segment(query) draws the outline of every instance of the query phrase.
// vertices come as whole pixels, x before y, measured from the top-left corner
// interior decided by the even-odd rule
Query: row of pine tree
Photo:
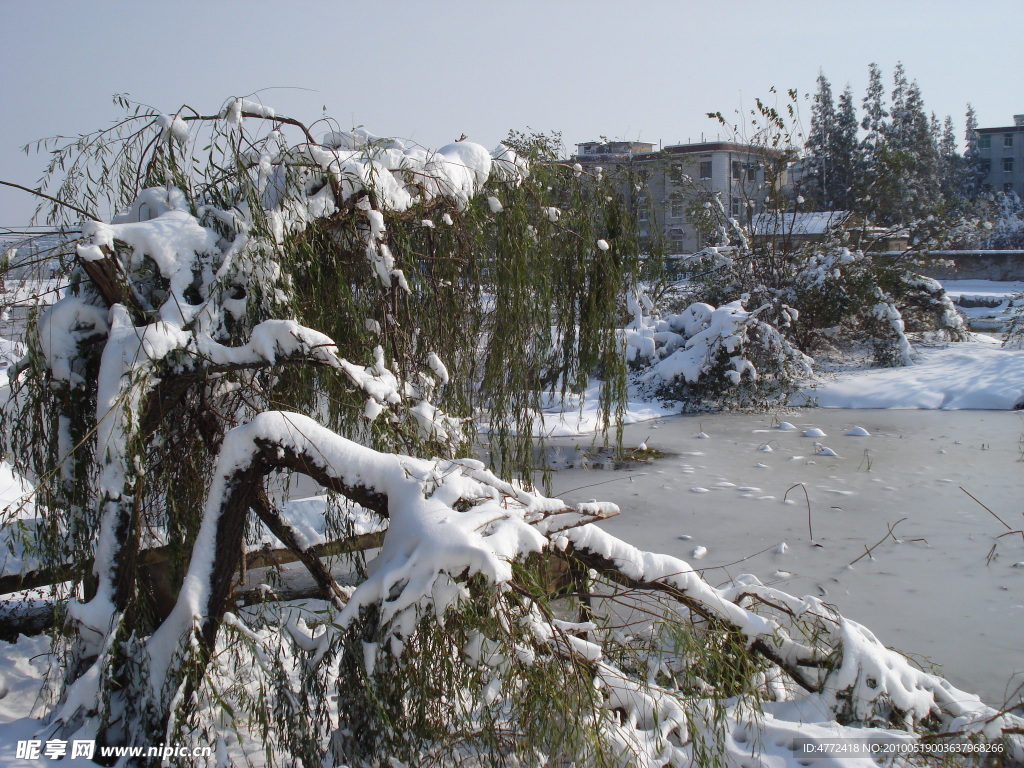
[[[824,73],[819,74],[806,143],[804,167],[801,177],[801,192],[808,210],[850,210],[881,226],[900,225],[933,214],[961,210],[981,193],[981,175],[976,144],[976,116],[969,104],[966,115],[966,152],[961,155],[951,117],[940,122],[934,112],[927,115],[918,82],[908,80],[903,64],[896,65],[888,101],[881,71],[877,64],[870,64],[868,87],[862,101],[859,119],[850,85],[834,100],[831,84]]]

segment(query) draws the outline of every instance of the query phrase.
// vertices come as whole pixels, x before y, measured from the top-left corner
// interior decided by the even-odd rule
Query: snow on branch
[[[569,530],[564,534],[572,546],[566,551],[611,580],[632,588],[665,592],[705,619],[724,622],[745,636],[752,649],[784,669],[809,694],[816,695],[841,721],[868,725],[885,721],[898,712],[908,731],[923,726],[928,717],[937,716],[948,730],[968,737],[979,733],[990,739],[1019,732],[1024,720],[986,705],[976,696],[957,689],[944,679],[916,668],[905,656],[882,645],[866,627],[844,617],[815,597],[798,598],[760,583],[754,576],[743,576],[725,588],[714,588],[686,562],[669,556],[643,552],[591,525]],[[778,618],[773,619],[750,610],[755,602],[773,608]]]
[[[454,579],[479,574],[492,584],[507,583],[512,577],[511,562],[546,548],[545,530],[557,531],[618,513],[614,505],[583,504],[575,507],[518,489],[494,477],[475,461],[425,460],[378,452],[341,437],[307,417],[292,413],[265,412],[225,436],[204,514],[177,605],[147,643],[150,652],[152,691],[158,696],[181,638],[196,628],[212,643],[237,561],[243,516],[252,503],[253,480],[283,465],[308,475],[390,521],[374,573],[354,590],[333,624],[345,628],[367,605],[382,605],[380,621],[396,636],[410,636],[423,610],[432,605],[442,613],[463,591],[452,592],[438,605],[437,590]]]

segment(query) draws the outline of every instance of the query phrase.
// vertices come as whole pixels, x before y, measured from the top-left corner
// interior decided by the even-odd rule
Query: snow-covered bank
[[[959,303],[965,298],[983,298],[1002,301],[1018,294],[1024,293],[1024,281],[963,280],[949,280],[941,282],[949,295],[955,302]]]
[[[914,350],[915,365],[897,368],[876,368],[843,373],[830,380],[821,380],[801,390],[791,401],[795,405],[815,404],[832,408],[872,408],[1013,410],[1024,402],[1024,350],[1002,348],[998,339],[977,334],[974,341],[932,345],[917,345]]]
[[[975,330],[996,332],[1005,330],[1012,316],[1011,311],[1020,306],[1020,296],[1024,291],[1024,282],[1015,281],[967,280],[945,281],[943,285],[951,299],[956,303],[958,311],[965,316],[970,327]]]
[[[543,410],[535,419],[534,434],[539,436],[550,437],[580,436],[597,432],[603,425],[598,406],[599,392],[599,385],[595,383],[581,396],[569,394],[564,401],[547,395],[544,397]],[[627,403],[623,420],[623,424],[632,424],[671,415],[677,412],[678,408],[673,404],[665,404],[644,400],[634,394]]]

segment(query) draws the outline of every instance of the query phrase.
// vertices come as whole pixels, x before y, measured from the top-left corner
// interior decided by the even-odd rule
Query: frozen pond
[[[1024,682],[1024,542],[1020,533],[996,538],[1007,531],[1024,529],[1021,495],[1024,419],[1018,412],[995,411],[849,410],[818,408],[777,414],[720,414],[673,417],[626,427],[625,446],[646,445],[670,454],[651,463],[616,470],[564,468],[555,473],[553,494],[570,502],[596,498],[619,503],[623,513],[601,526],[642,548],[682,557],[717,585],[745,572],[794,594],[820,596],[849,617],[870,627],[883,642],[925,663],[935,663],[953,684],[999,706]],[[566,455],[572,446],[588,447],[588,437],[551,440]],[[809,537],[807,504],[802,488],[788,489],[801,482],[808,492],[815,545]],[[1005,521],[1005,525],[960,489],[964,488]],[[865,554],[902,518],[892,537]],[[817,428],[825,437],[802,437],[804,431]],[[869,436],[845,435],[859,425]],[[797,429],[778,429],[780,419]],[[816,455],[825,447],[837,455]]]

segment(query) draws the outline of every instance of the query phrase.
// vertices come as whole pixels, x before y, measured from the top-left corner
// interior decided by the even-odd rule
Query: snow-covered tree
[[[872,62],[869,66],[869,84],[862,105],[864,115],[861,125],[866,134],[865,141],[869,147],[877,145],[885,131],[888,114],[884,104],[885,93],[880,66]]]
[[[993,220],[987,237],[982,245],[985,249],[1006,250],[1015,250],[1024,249],[1024,205],[1014,192],[997,194],[994,201]]]
[[[44,521],[35,544],[44,566],[66,583],[60,673],[45,731],[49,739],[96,738],[107,744],[215,743],[217,764],[242,761],[257,742],[261,761],[290,765],[711,765],[771,754],[793,763],[792,736],[882,735],[879,725],[902,730],[910,738],[1007,739],[1019,757],[1020,719],[994,710],[882,646],[871,633],[815,598],[796,598],[747,576],[715,588],[686,562],[637,550],[588,523],[618,512],[598,502],[569,506],[509,477],[534,462],[527,442],[501,442],[524,423],[540,388],[571,388],[595,370],[605,377],[609,416],[625,374],[618,308],[637,258],[630,225],[607,181],[560,163],[529,163],[529,141],[489,151],[465,140],[431,151],[357,130],[320,132],[247,99],[232,99],[214,116],[184,108],[169,116],[138,107],[116,127],[55,147],[54,215],[116,209],[107,223],[89,212],[61,300],[39,313],[27,332],[28,354],[14,368],[2,426],[4,450],[34,486]],[[297,603],[272,582],[247,591],[244,570],[273,561],[273,541],[307,568],[320,602]],[[320,484],[323,527],[311,531],[297,506],[278,492],[281,477],[302,475]],[[504,479],[465,454],[475,420],[488,422]],[[751,331],[740,307],[707,309],[713,322]],[[371,545],[381,547],[371,565],[325,558]],[[701,332],[679,319],[666,343],[684,347]],[[828,713],[828,725],[794,722],[791,712]],[[623,604],[642,617],[623,626]]]
[[[893,130],[886,124],[876,137],[882,148],[869,155],[882,169],[866,187],[868,194],[861,198],[856,185],[856,121],[849,87],[840,99],[840,111],[831,110],[831,91],[827,79],[821,74],[814,107],[813,140],[807,140],[809,182],[795,195],[771,194],[764,211],[745,224],[730,216],[720,200],[704,200],[702,226],[717,233],[717,246],[676,261],[688,279],[681,303],[676,312],[647,323],[651,335],[660,335],[664,344],[638,344],[638,357],[655,363],[640,379],[696,409],[712,405],[767,405],[798,380],[808,360],[803,354],[834,348],[837,342],[869,343],[877,364],[902,366],[911,362],[907,332],[932,331],[952,340],[966,339],[966,328],[940,283],[921,277],[917,251],[944,241],[950,223],[940,216],[909,223],[918,246],[897,259],[880,254],[864,255],[872,244],[861,227],[844,230],[847,213],[809,212],[806,207],[837,205],[839,196],[822,198],[821,180],[842,187],[852,210],[864,217],[869,207],[880,210],[871,195],[900,186],[898,175],[886,163],[892,156]],[[724,355],[718,346],[709,344],[708,362],[698,369],[702,375],[659,375],[670,367],[659,361],[660,356],[681,357],[671,336],[690,324],[681,318],[693,312],[719,320],[712,324],[722,328],[727,315],[743,330],[727,334],[732,351],[744,347],[750,354]],[[790,93],[791,103],[781,110],[758,103],[758,110],[751,110],[753,133],[734,139],[760,148],[766,168],[797,155],[795,94]],[[898,70],[901,110],[909,100],[918,119],[906,118],[907,129],[930,131],[913,87]],[[718,113],[719,123],[728,131],[731,123]],[[683,344],[688,354],[697,341],[691,339]],[[809,201],[798,193],[802,191],[820,196]],[[757,372],[749,378],[735,374],[752,369]],[[759,349],[771,349],[754,364]],[[878,113],[877,103],[868,113]]]
[[[947,115],[943,122],[941,135],[938,144],[940,186],[943,197],[948,201],[953,201],[960,204],[965,200],[963,179],[965,174],[965,161],[958,151],[958,144],[952,118]]]

